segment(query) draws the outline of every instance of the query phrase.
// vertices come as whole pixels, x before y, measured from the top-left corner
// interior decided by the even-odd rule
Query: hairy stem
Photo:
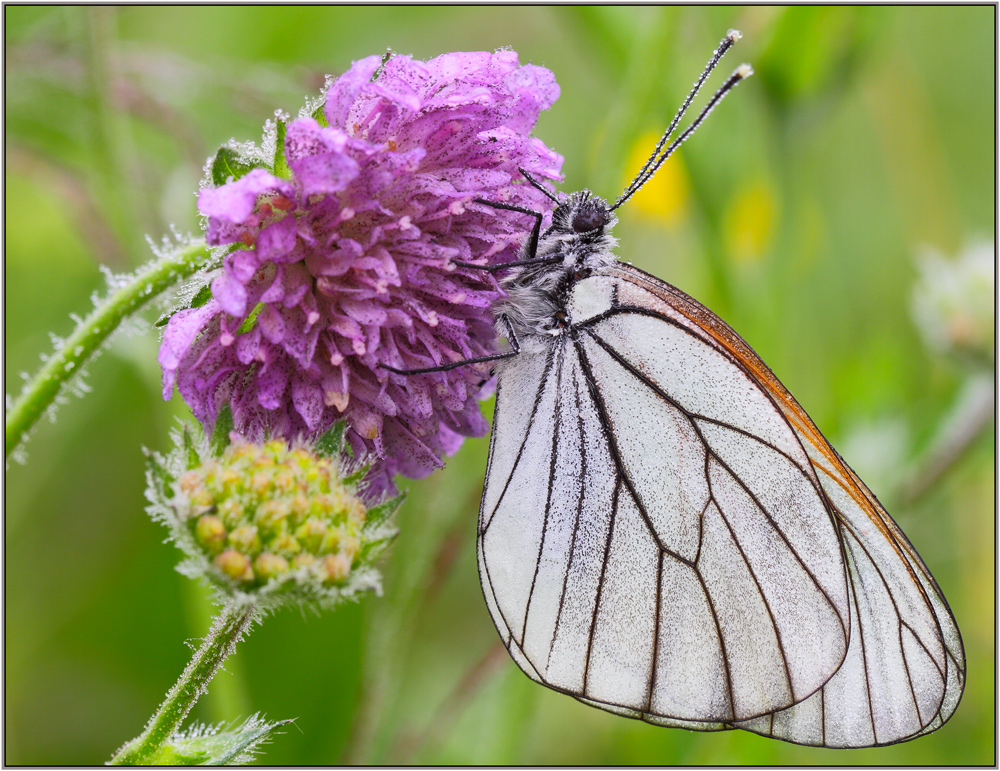
[[[246,716],[254,713],[248,691],[245,671],[240,658],[233,658],[226,665],[227,676],[218,679],[214,684],[202,703],[202,714],[207,723],[224,724],[238,715]],[[182,597],[191,636],[197,636],[201,630],[210,625],[217,610],[208,590],[198,582],[186,581]]]
[[[948,414],[944,417],[929,447],[915,462],[900,487],[900,497],[906,504],[911,504],[928,492],[965,453],[984,429],[993,422],[995,414],[995,383],[992,374],[982,373],[970,377],[963,386]]]
[[[210,257],[210,250],[203,240],[178,249],[136,274],[131,282],[115,291],[86,317],[59,350],[55,351],[39,372],[27,385],[21,395],[7,412],[5,427],[7,458],[18,447],[46,409],[52,404],[62,389],[125,319],[163,291],[204,266]]]
[[[155,764],[157,755],[163,746],[178,729],[198,699],[207,689],[208,685],[224,661],[232,652],[255,617],[256,611],[254,605],[237,605],[230,602],[220,613],[202,644],[142,733],[119,749],[110,761],[110,765],[144,765]]]

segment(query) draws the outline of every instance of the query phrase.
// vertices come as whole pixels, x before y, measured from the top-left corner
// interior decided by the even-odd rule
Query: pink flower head
[[[220,187],[202,189],[197,206],[206,219],[209,244],[242,244],[226,256],[208,304],[174,314],[165,331],[159,355],[166,399],[176,385],[198,419],[210,426],[225,403],[231,406],[236,428],[247,437],[316,435],[343,416],[356,449],[376,452],[386,487],[392,473],[423,477],[458,448],[464,436],[483,436],[489,427],[477,408],[489,366],[466,366],[446,372],[407,376],[388,373],[380,364],[413,370],[496,352],[491,305],[501,294],[495,280],[484,271],[454,266],[453,260],[486,264],[515,260],[532,218],[474,203],[479,198],[547,212],[552,202],[524,181],[519,166],[538,179],[558,179],[563,158],[529,135],[540,113],[558,98],[559,89],[550,71],[534,65],[520,66],[514,51],[445,54],[426,63],[396,55],[383,65],[377,55],[357,62],[328,88],[324,110],[327,126],[308,116],[287,124],[284,139],[285,180],[260,167]]]

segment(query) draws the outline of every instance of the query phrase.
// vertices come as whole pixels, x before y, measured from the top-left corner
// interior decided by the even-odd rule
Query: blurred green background
[[[964,448],[933,478],[921,466],[973,370],[926,348],[912,320],[911,301],[921,249],[956,256],[972,238],[994,239],[994,7],[771,8],[373,7],[360,8],[7,7],[6,20],[5,389],[16,396],[23,371],[36,371],[50,331],[65,336],[104,283],[98,265],[129,271],[151,256],[143,237],[198,229],[193,198],[205,159],[227,138],[259,139],[262,122],[277,108],[292,112],[355,59],[390,48],[425,59],[447,51],[514,47],[522,58],[553,69],[563,93],[535,134],[566,157],[564,188],[615,196],[674,112],[715,45],[731,26],[745,33],[708,88],[744,60],[758,73],[738,89],[622,216],[620,255],[696,296],[730,322],[757,350],[888,507],[930,566],[957,616],[968,655],[968,683],[963,701],[949,725],[929,737],[889,748],[849,751],[807,749],[738,732],[705,734],[652,727],[590,708],[529,682],[501,649],[478,587],[473,541],[488,439],[469,441],[441,474],[413,484],[399,520],[400,536],[385,560],[386,594],[315,618],[284,611],[253,632],[195,710],[200,721],[231,720],[261,710],[271,717],[298,719],[266,749],[266,764],[414,763],[467,764],[994,764],[994,438],[991,420],[965,436]],[[147,326],[141,335],[120,335],[90,367],[90,393],[61,407],[56,424],[44,420],[27,445],[27,465],[10,464],[5,487],[5,763],[10,764],[99,764],[142,726],[191,655],[185,644],[206,632],[210,612],[202,591],[172,570],[178,555],[144,513],[142,446],[161,449],[184,404],[160,400],[155,335]],[[907,486],[915,474],[932,482],[924,491]]]

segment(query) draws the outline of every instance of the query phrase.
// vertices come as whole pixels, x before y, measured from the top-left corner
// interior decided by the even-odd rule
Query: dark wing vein
[[[710,594],[702,576],[698,570],[694,570],[694,573],[700,583],[712,616],[720,647],[721,656],[726,679],[728,700],[730,713],[730,719],[735,719],[735,705],[733,695],[733,691],[732,678],[729,666],[726,648],[716,610]]]
[[[591,330],[584,330],[621,365],[650,389],[660,398],[679,411],[686,417],[705,449],[707,457],[709,455],[725,469],[750,498],[788,548],[790,552],[834,611],[847,641],[849,632],[840,616],[836,605],[817,579],[757,497],[742,480],[721,458],[712,448],[703,435],[695,420],[696,416],[689,412],[668,395],[640,371],[623,358],[619,353]],[[655,538],[659,542],[651,523],[643,508],[639,508],[644,514],[644,518]],[[821,496],[820,500],[833,521],[833,516],[829,510],[829,505],[825,496]],[[707,463],[706,459],[706,479],[709,485]],[[630,491],[637,500],[634,489],[630,486]],[[581,357],[585,356],[580,345]],[[721,514],[723,509],[716,504]],[[794,467],[802,471],[796,463]],[[619,459],[615,450],[616,461]],[[761,442],[769,447],[769,443]],[[727,424],[720,424],[732,428]],[[666,549],[661,544],[661,549]]]
[[[699,538],[694,562],[696,565],[700,557],[703,540],[704,526],[704,517],[709,505],[713,502],[712,497],[710,494],[699,516],[699,527],[698,534]],[[706,453],[706,466],[707,464],[708,457]]]
[[[925,651],[943,680],[940,698],[935,711],[939,711],[942,704],[947,687],[947,682],[933,655],[929,652],[913,629],[904,623],[903,618],[889,584],[869,551],[858,537],[852,533],[852,537],[863,552],[876,572],[888,595],[897,619],[900,642],[900,652],[914,704],[918,720],[921,725],[920,731],[927,726],[921,715],[902,639],[902,628],[904,624],[918,643]],[[939,627],[938,632],[943,651],[948,651]],[[928,605],[928,610],[932,618],[937,619],[932,607]],[[859,612],[859,627],[862,626]]]
[[[763,591],[760,583],[722,507],[714,496],[711,479],[706,474],[706,480],[709,486],[710,496],[714,501],[722,519],[754,582],[756,588],[765,606],[773,629],[775,633],[779,651],[781,655],[790,697],[795,700],[795,693],[791,681],[790,670],[781,632],[777,626],[774,614],[769,602]]]
[[[825,687],[820,689],[820,701],[821,723],[821,739],[823,746],[826,746],[826,721],[825,698]]]
[[[545,367],[539,380],[539,385],[534,400],[531,414],[524,433],[524,437],[506,480],[502,491],[490,514],[489,521],[483,525],[479,535],[483,535],[491,522],[506,493],[512,478],[520,462],[524,448],[530,435],[538,409],[542,399],[554,357],[550,351],[547,356]]]
[[[565,347],[560,345],[556,376],[556,391],[554,397],[553,428],[550,456],[549,477],[543,521],[542,533],[539,542],[538,552],[535,562],[535,568],[525,608],[521,638],[518,644],[523,648],[526,637],[528,619],[536,582],[541,563],[541,556],[544,549],[550,513],[552,493],[556,467],[557,442],[560,430],[561,404],[561,379],[565,354]]]
[[[587,461],[585,431],[581,410],[579,391],[579,383],[577,383],[574,370],[574,389],[576,405],[576,412],[580,434],[581,469],[580,486],[576,515],[569,547],[569,555],[563,581],[563,585],[552,638],[549,649],[549,659],[551,656],[560,626],[569,576],[572,565],[579,526],[582,512],[584,492],[583,487],[585,483],[587,472]]]
[[[867,661],[867,653],[864,641],[864,628],[861,622],[861,615],[859,609],[858,614],[858,635],[859,645],[862,656],[862,665],[865,675],[866,694],[867,698],[870,720],[873,732],[873,739],[876,744],[878,739],[871,696],[871,687]],[[854,607],[858,609],[857,592],[853,579],[850,582],[850,590],[853,597]],[[853,550],[848,546],[852,559],[854,559]],[[848,573],[850,579],[850,571]]]
[[[659,641],[663,564],[665,553],[661,551],[658,557],[657,579],[654,618],[654,631],[651,666],[648,681],[647,695],[645,711],[651,713],[652,703],[652,698],[655,687],[656,669]]]

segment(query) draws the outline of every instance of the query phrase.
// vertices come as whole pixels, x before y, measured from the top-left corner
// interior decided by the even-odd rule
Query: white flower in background
[[[920,275],[913,291],[912,308],[914,320],[927,346],[933,351],[953,355],[992,368],[994,359],[995,319],[995,248],[991,242],[974,242],[965,248],[957,258],[949,258],[930,248],[916,260]]]

